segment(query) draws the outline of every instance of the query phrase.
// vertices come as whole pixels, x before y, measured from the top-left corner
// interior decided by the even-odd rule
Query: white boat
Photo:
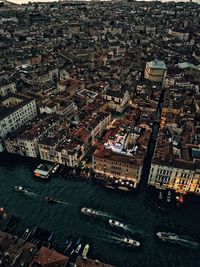
[[[76,253],[78,254],[80,250],[82,245],[80,244],[79,244],[76,249],[75,252]]]
[[[162,200],[163,198],[161,190],[159,193],[159,200]]]
[[[83,250],[82,255],[84,258],[88,258],[87,257],[89,250],[89,244],[86,244]]]
[[[83,207],[82,209],[81,207],[81,211],[84,215],[85,214],[89,216],[94,216],[94,217],[98,216],[98,212],[90,208]]]
[[[157,232],[156,235],[158,238],[164,241],[176,241],[176,240],[178,236],[176,234],[172,233],[161,232]]]
[[[25,188],[21,186],[15,186],[15,191],[17,192],[21,192],[25,193],[30,192],[30,190]]]
[[[140,245],[140,242],[132,239],[127,238],[123,238],[123,240],[122,241],[126,244],[130,246],[137,247],[141,246]]]
[[[58,169],[59,168],[59,164],[58,164],[53,168],[52,173],[55,173]]]
[[[167,198],[167,202],[170,203],[171,201],[171,193],[172,192],[168,191]]]
[[[118,221],[113,220],[109,220],[109,224],[113,227],[120,228],[120,229],[124,229],[125,231],[125,225],[122,223]]]

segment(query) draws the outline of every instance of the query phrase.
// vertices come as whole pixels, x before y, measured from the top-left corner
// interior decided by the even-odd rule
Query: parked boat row
[[[160,191],[159,192],[158,197],[158,201],[159,203],[158,208],[163,211],[165,211],[166,210],[165,203],[170,204],[172,201],[172,203],[176,203],[176,206],[179,207],[184,203],[183,194],[183,193],[178,192],[174,192],[174,193],[169,190],[168,192]]]
[[[89,248],[90,248],[89,244],[85,244],[85,246],[82,242],[81,244],[81,238],[80,238],[76,241],[74,241],[71,237],[70,239],[65,241],[65,246],[66,246],[64,250],[64,254],[65,254],[71,257],[74,255],[76,256],[78,255],[82,255],[82,257],[87,258],[89,252]],[[82,254],[81,252],[82,250]]]
[[[131,181],[127,179],[122,179],[114,178],[116,177],[109,178],[105,175],[101,173],[96,173],[94,176],[94,180],[95,180],[99,183],[103,185],[107,188],[117,190],[129,191],[133,191],[137,186],[137,184],[132,181]]]

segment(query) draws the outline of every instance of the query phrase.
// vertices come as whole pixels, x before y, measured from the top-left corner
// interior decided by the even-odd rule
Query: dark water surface
[[[113,264],[121,267],[144,266],[150,267],[157,266],[200,266],[200,250],[190,244],[184,246],[164,243],[155,238],[155,231],[175,231],[180,234],[191,237],[198,241],[200,234],[200,209],[198,204],[191,204],[179,209],[172,207],[168,207],[165,213],[156,208],[157,195],[153,194],[146,190],[139,193],[130,193],[114,191],[104,188],[91,182],[75,182],[69,179],[63,179],[57,176],[51,177],[47,183],[33,178],[32,170],[37,166],[38,162],[35,160],[26,159],[12,156],[7,158],[1,153],[0,168],[0,206],[3,206],[9,215],[16,215],[21,217],[24,224],[30,226],[37,225],[56,232],[56,239],[61,243],[71,235],[75,238],[82,237],[82,239],[90,244],[91,249],[89,253],[89,257]],[[142,247],[138,250],[122,246],[119,241],[120,235],[107,224],[110,217],[117,219],[129,225],[129,236],[141,241]],[[80,208],[84,206],[93,208],[103,212],[101,217],[97,218],[90,218],[80,213]],[[36,195],[28,195],[14,191],[14,185],[22,185],[32,190]],[[54,205],[45,204],[43,199],[47,196],[55,197],[64,203]]]

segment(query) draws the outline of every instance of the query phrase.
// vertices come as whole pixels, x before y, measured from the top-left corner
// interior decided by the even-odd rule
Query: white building
[[[148,184],[154,186],[158,188],[167,189],[167,188],[181,191],[186,192],[190,191],[190,188],[194,178],[195,173],[195,169],[194,169],[192,164],[190,168],[184,168],[184,164],[182,163],[183,167],[179,166],[167,165],[168,164],[164,165],[162,163],[158,164],[152,163],[151,166]]]
[[[157,60],[151,61],[146,63],[145,74],[145,79],[152,81],[158,82],[162,82],[166,74],[166,71],[167,69],[164,61],[159,60],[155,59]]]
[[[28,121],[37,116],[37,112],[36,101],[33,99],[28,98],[23,96],[16,95],[12,95],[3,99],[0,103],[0,151],[3,151],[3,141],[7,134],[14,131]]]
[[[110,89],[103,93],[102,97],[107,101],[108,108],[109,108],[115,111],[122,113],[126,108],[129,104],[130,99],[130,95],[128,91],[127,91],[124,93],[123,93],[119,91],[111,90]]]
[[[168,33],[172,36],[177,38],[181,40],[187,41],[189,37],[189,32],[184,31],[180,29],[169,29],[169,32]]]
[[[17,92],[16,85],[15,83],[5,79],[4,79],[0,81],[0,96],[3,97],[9,95],[7,94],[15,93]]]
[[[29,122],[24,129],[24,127],[21,128],[15,132],[9,135],[5,142],[6,149],[9,153],[13,153],[25,156],[36,158],[39,154],[39,150],[38,143],[40,139],[46,135],[47,135],[48,131],[58,123],[59,119],[59,117],[54,114],[47,117],[38,121],[38,118],[32,122]]]

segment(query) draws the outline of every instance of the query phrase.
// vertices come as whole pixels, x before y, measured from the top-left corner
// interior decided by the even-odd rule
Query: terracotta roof
[[[76,266],[79,267],[93,267],[97,266],[98,267],[115,267],[112,265],[106,264],[101,262],[97,260],[93,260],[85,258],[79,256],[76,261]]]
[[[36,258],[34,263],[40,264],[39,265],[39,266],[46,267],[65,267],[66,264],[69,258],[55,251],[49,249],[45,247],[41,247],[40,251],[39,249],[39,254]]]

